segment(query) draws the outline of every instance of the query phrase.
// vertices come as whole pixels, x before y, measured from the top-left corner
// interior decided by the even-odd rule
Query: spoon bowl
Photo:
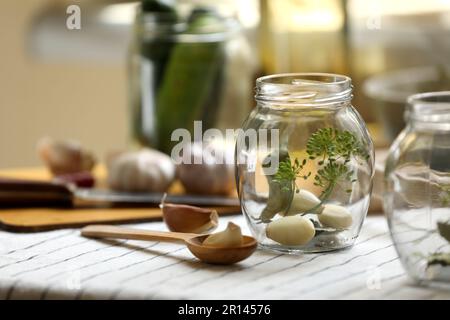
[[[104,225],[93,225],[82,228],[81,233],[84,237],[99,238],[128,239],[150,241],[174,241],[184,243],[192,254],[200,260],[207,263],[216,264],[227,265],[239,262],[249,257],[257,249],[257,242],[253,237],[247,236],[243,236],[243,241],[242,245],[233,247],[219,247],[203,245],[203,241],[209,236],[190,233],[152,231]]]
[[[208,235],[203,235],[195,237],[186,240],[186,244],[191,253],[199,259],[207,263],[224,265],[237,263],[249,257],[257,249],[257,242],[253,237],[247,236],[243,236],[243,244],[237,247],[216,247],[203,245],[203,242]]]

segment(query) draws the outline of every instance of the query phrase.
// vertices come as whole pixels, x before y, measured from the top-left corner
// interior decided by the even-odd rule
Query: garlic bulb
[[[344,207],[337,205],[329,204],[325,204],[322,211],[318,216],[319,220],[321,224],[327,227],[330,227],[338,229],[348,229],[352,224],[352,216],[348,209]]]
[[[55,140],[47,137],[40,140],[37,145],[37,151],[39,156],[54,175],[61,175],[89,171],[94,167],[96,160],[93,153],[83,148],[79,142],[70,140]]]
[[[225,159],[233,149],[227,148],[226,143],[204,143],[203,146],[195,143],[186,146],[183,150],[183,157],[190,160],[190,163],[182,163],[177,165],[177,175],[183,186],[188,193],[201,194],[227,194],[234,189],[235,185],[234,168],[234,164],[230,163],[226,163]],[[196,164],[195,159],[201,160],[201,164]]]
[[[242,245],[243,239],[240,227],[232,222],[229,222],[227,228],[220,232],[212,234],[206,238],[203,242],[204,245],[218,247],[236,247]]]
[[[271,222],[267,225],[266,232],[267,237],[283,245],[293,246],[304,245],[311,241],[315,234],[315,229],[313,223],[307,218],[296,215],[281,218],[277,220]]]
[[[108,184],[112,189],[117,190],[135,192],[162,192],[166,191],[175,179],[175,167],[170,157],[163,153],[152,149],[144,149],[134,152],[125,152],[110,160],[108,167]]]
[[[323,207],[315,208],[321,204],[320,199],[310,192],[304,189],[300,189],[299,192],[295,192],[291,205],[286,215],[293,215],[306,212],[311,209],[316,208],[315,212],[321,211]]]

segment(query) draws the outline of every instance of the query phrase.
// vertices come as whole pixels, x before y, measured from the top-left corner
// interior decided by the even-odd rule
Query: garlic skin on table
[[[237,247],[242,245],[243,238],[240,227],[232,222],[229,222],[226,229],[220,232],[209,235],[203,242],[203,245],[211,246],[216,247]]]
[[[318,218],[321,224],[327,227],[338,229],[347,229],[351,227],[353,221],[352,216],[349,210],[342,206],[331,204],[325,204],[322,211],[319,215],[318,213]]]
[[[304,217],[298,215],[294,215],[281,218],[273,221],[268,224],[266,228],[266,236],[271,239],[280,244],[290,246],[294,246],[305,245],[312,240],[315,235],[315,229],[313,223],[308,219]]]
[[[38,140],[37,149],[38,154],[41,159],[49,169],[53,175],[60,175],[91,171],[96,163],[96,159],[92,152],[83,148],[81,144],[77,141],[71,140],[57,140],[47,137]]]
[[[164,197],[160,205],[160,207],[163,213],[163,219],[169,230],[173,232],[196,233],[202,233],[214,230],[218,225],[218,214],[216,210],[207,209],[188,205],[174,204],[164,202],[166,195]]]
[[[139,151],[122,153],[111,159],[108,165],[108,184],[112,189],[121,191],[138,192],[162,192],[166,191],[175,179],[175,166],[170,157],[163,153],[152,149],[142,149]]]

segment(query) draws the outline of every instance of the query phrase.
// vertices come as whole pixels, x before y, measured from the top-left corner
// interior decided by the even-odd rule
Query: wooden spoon
[[[165,232],[159,231],[151,231],[136,229],[104,225],[93,225],[82,228],[81,233],[84,237],[101,238],[105,238],[128,239],[150,241],[169,241],[182,242],[186,245],[193,255],[202,261],[208,263],[226,265],[236,263],[245,259],[251,255],[256,250],[257,244],[256,240],[249,236],[243,236],[243,244],[238,247],[217,247],[207,246],[202,244],[205,239],[209,235],[202,235],[191,233]]]

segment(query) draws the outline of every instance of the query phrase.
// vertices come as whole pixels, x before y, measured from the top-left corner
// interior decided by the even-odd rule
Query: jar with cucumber
[[[180,128],[188,129],[192,136],[194,121],[201,120],[203,130],[217,126],[226,110],[234,115],[232,127],[239,127],[248,111],[251,89],[251,71],[241,74],[248,77],[248,88],[234,88],[233,73],[237,64],[246,65],[241,61],[250,58],[248,52],[236,54],[228,52],[230,41],[246,41],[239,35],[239,26],[235,21],[221,16],[211,8],[194,8],[187,14],[179,14],[175,7],[158,0],[143,0],[138,9],[134,26],[134,34],[129,57],[129,85],[133,138],[141,145],[152,147],[169,154],[176,141],[171,141],[171,135],[174,130]],[[245,44],[241,48],[246,49]]]

